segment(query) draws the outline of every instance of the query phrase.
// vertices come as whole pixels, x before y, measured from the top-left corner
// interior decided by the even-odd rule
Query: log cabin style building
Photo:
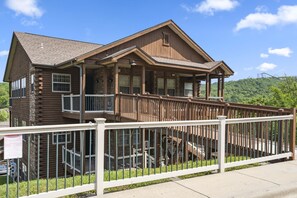
[[[150,121],[200,119],[192,114],[181,109],[189,108],[186,104],[189,98],[206,100],[217,99],[223,100],[224,94],[224,80],[235,73],[224,61],[216,61],[209,55],[178,26],[170,20],[105,45],[84,42],[14,31],[4,77],[4,82],[9,82],[10,92],[10,126],[24,126],[81,123],[93,121],[96,117],[104,117],[109,122],[136,121]],[[75,150],[81,150],[80,154],[84,156],[91,155],[88,149],[82,149],[83,145],[89,147],[92,134],[79,134],[74,141],[74,135],[70,133],[55,133],[50,140],[50,151],[60,150],[58,159],[62,161],[63,143],[68,142],[68,149],[72,149],[74,142],[79,142]],[[26,167],[31,165],[33,177],[37,159],[36,136],[24,136],[24,155],[30,154],[31,161],[25,160],[29,158],[24,156],[21,167],[25,178],[26,176]],[[162,98],[178,101],[184,101],[185,107],[181,106],[175,109],[169,106],[161,106]],[[148,138],[144,136],[142,138],[134,137],[132,141],[144,149]],[[41,136],[40,153],[46,153],[46,138]],[[212,81],[217,81],[217,93],[210,93]],[[117,146],[123,146],[111,142],[111,152],[115,151]],[[45,173],[41,167],[40,175],[45,177]],[[119,135],[119,142],[126,137]],[[55,175],[55,167],[49,173]],[[152,107],[157,103],[159,103],[158,107]],[[53,162],[56,156],[51,156]],[[114,168],[119,164],[113,163]],[[47,155],[40,155],[41,159]]]

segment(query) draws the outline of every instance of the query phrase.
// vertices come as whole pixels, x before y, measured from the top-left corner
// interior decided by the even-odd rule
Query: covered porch
[[[170,59],[150,56],[140,49],[136,47],[131,47],[117,52],[102,58],[91,57],[86,60],[80,66],[80,94],[66,95],[62,95],[62,111],[65,117],[80,119],[82,123],[86,120],[92,119],[100,114],[112,114],[118,112],[119,102],[115,96],[119,94],[142,95],[182,97],[209,100],[218,100],[223,101],[224,97],[224,83],[225,79],[234,73],[223,61],[202,63]],[[211,84],[216,81],[216,91],[211,92]]]

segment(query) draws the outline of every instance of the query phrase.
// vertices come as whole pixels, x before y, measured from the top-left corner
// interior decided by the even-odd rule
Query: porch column
[[[208,72],[206,75],[206,87],[205,85],[206,89],[205,94],[205,99],[208,100],[210,95],[210,84],[209,86],[210,78]]]
[[[225,76],[224,78],[224,72],[221,78],[221,96],[223,99],[224,101],[224,80]]]
[[[107,82],[108,84],[107,79],[108,81],[107,76],[107,69],[105,66],[103,69],[103,93],[106,94],[107,94],[107,89],[108,91],[107,86]]]
[[[119,87],[118,89],[119,83],[119,69],[117,63],[115,63],[114,66],[114,94],[118,94],[119,92]]]
[[[197,75],[193,74],[193,97],[197,97],[197,83],[196,76]]]
[[[164,72],[164,94],[166,97],[168,93],[167,92],[167,81],[166,72]]]
[[[114,92],[115,96],[114,99],[115,97],[114,106],[114,113],[118,113],[120,111],[119,106],[119,102],[120,102],[118,97],[117,96],[118,92],[119,93],[118,89],[119,83],[119,69],[117,63],[115,63],[114,66]]]
[[[130,91],[129,90],[130,94],[133,94],[133,72],[134,74],[133,68],[134,70],[133,66],[131,66],[130,77],[129,87]]]
[[[85,103],[86,79],[86,69],[85,64],[82,64],[80,68],[80,123],[85,123]],[[80,162],[81,169],[83,173],[85,172],[85,168],[84,164],[85,160],[85,148],[86,144],[85,139],[85,133],[84,131],[80,131],[80,153],[81,157]]]
[[[145,93],[145,66],[142,66],[141,79],[141,94],[144,95]]]
[[[85,100],[86,84],[86,68],[84,64],[82,64],[80,70],[80,88],[81,86],[80,91],[80,123],[84,123],[85,121]]]
[[[217,97],[221,97],[221,79],[222,78],[218,77],[217,91]]]

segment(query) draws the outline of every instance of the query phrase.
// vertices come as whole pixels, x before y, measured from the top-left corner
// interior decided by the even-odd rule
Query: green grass
[[[164,167],[153,169],[155,168],[150,168],[134,170],[128,171],[130,170],[105,171],[104,176],[105,181],[120,179],[132,177],[139,177],[143,175],[148,175],[159,174],[168,171],[168,172],[185,169],[189,168],[189,169],[203,166],[216,164],[216,160],[205,160],[201,161],[190,161],[187,163],[183,163],[176,165],[162,166]],[[46,192],[48,184],[48,191],[66,188],[79,185],[84,184],[94,183],[95,179],[95,174],[85,175],[81,177],[80,175],[73,177],[64,178],[54,179],[49,179],[47,184],[47,179],[39,179],[39,193]],[[19,196],[26,196],[28,191],[30,195],[37,193],[37,180],[31,180],[30,182],[24,181],[19,183]],[[105,189],[107,192],[111,192],[129,189],[160,183],[171,181],[170,179],[163,179],[159,180],[141,183],[124,186]],[[6,190],[6,176],[0,178],[0,196],[5,198]],[[16,197],[17,189],[17,183],[9,183],[9,197]],[[207,172],[199,173],[178,177],[184,179],[200,176],[211,174],[210,170]],[[228,157],[227,160],[230,161],[239,161],[244,159],[241,157]],[[246,168],[251,166],[242,166],[242,168]],[[75,196],[67,196],[70,197],[77,197]],[[233,168],[228,170],[235,170]],[[27,189],[29,185],[29,191]],[[238,169],[238,167],[235,168]]]

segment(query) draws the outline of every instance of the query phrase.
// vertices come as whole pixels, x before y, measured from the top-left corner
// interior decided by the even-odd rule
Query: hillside
[[[246,78],[248,79],[243,79],[235,81],[231,81],[225,82],[225,97],[224,95],[225,101],[232,102],[245,103],[249,103],[249,101],[256,97],[258,98],[261,97],[267,97],[270,93],[271,95],[271,87],[274,86],[278,86],[278,85],[282,80],[275,78]],[[213,83],[211,87],[211,96],[216,96],[217,92],[217,83]],[[205,95],[205,85],[202,85],[201,90],[201,95]]]
[[[278,85],[282,80],[274,78],[246,78],[248,79],[243,79],[235,81],[230,81],[225,83],[225,100],[231,102],[248,103],[252,98],[259,97],[268,97],[271,93],[271,87],[274,86],[278,86]]]

